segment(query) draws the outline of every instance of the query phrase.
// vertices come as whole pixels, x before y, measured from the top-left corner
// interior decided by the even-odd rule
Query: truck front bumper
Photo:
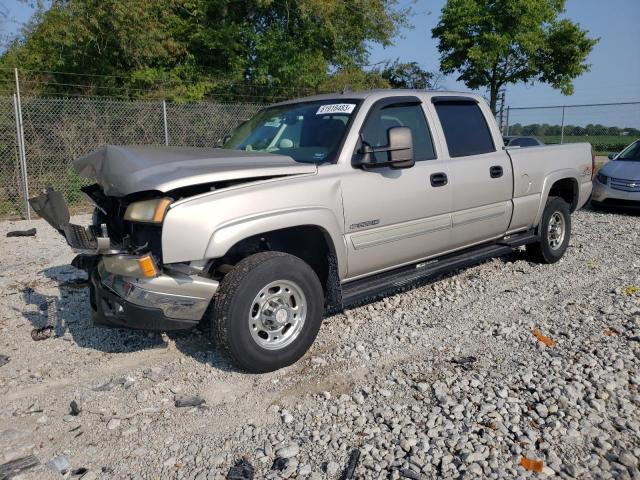
[[[137,278],[127,277],[108,271],[102,259],[90,275],[90,301],[94,325],[162,331],[188,329],[198,324],[203,317],[219,285],[216,280],[174,272],[164,273],[152,278]]]

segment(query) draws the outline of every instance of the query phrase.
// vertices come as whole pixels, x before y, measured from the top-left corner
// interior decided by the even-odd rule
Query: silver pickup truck
[[[69,212],[60,193],[50,189],[30,201],[35,211],[65,236],[71,247],[80,253],[73,264],[88,271],[94,324],[158,330],[184,329],[205,323],[215,341],[239,367],[252,372],[269,372],[295,362],[312,346],[324,315],[487,258],[503,255],[523,245],[534,262],[553,263],[563,257],[571,232],[571,212],[583,206],[591,194],[593,159],[589,143],[507,149],[488,107],[479,95],[405,90],[382,90],[317,96],[280,103],[267,108],[235,129],[218,149],[135,146],[106,146],[74,163],[78,173],[97,182],[82,189],[96,206],[91,227],[70,224]]]

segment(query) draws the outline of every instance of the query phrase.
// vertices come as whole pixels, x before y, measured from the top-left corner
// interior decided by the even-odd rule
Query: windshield
[[[640,161],[640,141],[636,141],[621,152],[619,156],[614,160],[623,160]]]
[[[333,162],[352,118],[360,101],[345,99],[328,100],[296,103],[268,108],[259,112],[256,116],[239,126],[222,148],[229,149],[274,153],[290,156],[297,162],[312,163]]]

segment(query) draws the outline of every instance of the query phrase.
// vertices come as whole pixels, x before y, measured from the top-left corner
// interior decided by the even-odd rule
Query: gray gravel
[[[22,478],[61,478],[52,465],[88,469],[82,478],[140,478],[221,479],[243,458],[255,468],[255,478],[340,478],[354,447],[362,451],[355,478],[518,478],[556,476],[567,478],[640,478],[640,244],[640,217],[587,211],[574,214],[574,232],[568,253],[557,265],[543,266],[529,263],[522,254],[496,259],[429,284],[328,318],[311,352],[296,365],[268,375],[242,374],[222,359],[203,331],[165,335],[154,333],[98,329],[90,326],[86,289],[60,286],[84,275],[68,265],[73,256],[60,237],[41,221],[0,223],[0,354],[10,358],[0,369],[0,464],[33,454],[41,464],[23,473]],[[53,337],[35,343],[30,330],[49,325],[55,328]],[[7,230],[38,227],[34,238],[4,238]],[[542,461],[542,473],[532,473],[520,466],[523,458]],[[535,329],[556,343],[548,347],[532,334]],[[179,400],[189,399],[197,406],[175,407]]]

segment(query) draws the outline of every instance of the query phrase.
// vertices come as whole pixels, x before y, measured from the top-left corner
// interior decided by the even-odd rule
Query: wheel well
[[[553,184],[549,192],[549,197],[561,197],[570,207],[571,212],[575,211],[578,202],[579,190],[577,181],[572,178],[566,178],[557,181]]]
[[[210,265],[210,272],[213,277],[220,279],[237,263],[248,256],[264,251],[279,251],[294,255],[306,262],[315,272],[322,284],[325,295],[326,308],[331,311],[335,310],[337,305],[341,303],[336,252],[332,241],[328,233],[323,228],[313,225],[303,225],[266,232],[246,238],[233,245],[223,257],[213,260]]]

